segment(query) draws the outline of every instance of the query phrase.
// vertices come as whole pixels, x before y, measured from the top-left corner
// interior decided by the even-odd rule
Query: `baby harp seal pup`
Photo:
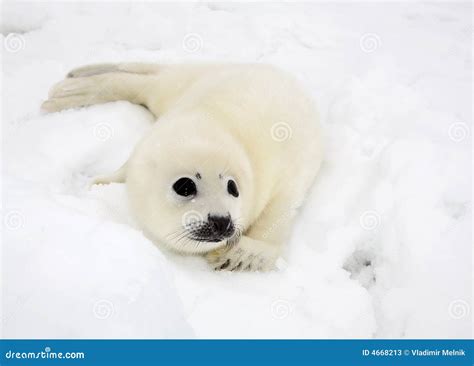
[[[51,112],[77,107],[122,100],[145,106],[156,116],[157,120],[152,129],[137,145],[126,163],[113,174],[96,178],[95,183],[125,182],[131,210],[144,232],[156,242],[161,243],[178,252],[203,255],[216,270],[266,271],[275,268],[275,262],[289,236],[294,215],[303,202],[318,172],[322,158],[321,137],[316,109],[310,97],[292,76],[272,66],[260,64],[237,65],[231,64],[162,65],[158,64],[125,63],[91,65],[72,70],[65,79],[54,86],[42,106],[44,110]]]

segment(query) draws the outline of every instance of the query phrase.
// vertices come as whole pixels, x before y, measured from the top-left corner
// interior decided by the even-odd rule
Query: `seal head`
[[[142,224],[145,231],[153,238],[179,252],[196,253],[204,253],[238,241],[247,225],[245,221],[253,195],[251,170],[249,161],[241,146],[234,143],[230,137],[223,140],[221,135],[218,145],[212,136],[201,137],[194,135],[189,138],[182,137],[178,140],[160,139],[160,144],[153,138],[145,139],[138,147],[127,164],[127,187],[132,208]]]

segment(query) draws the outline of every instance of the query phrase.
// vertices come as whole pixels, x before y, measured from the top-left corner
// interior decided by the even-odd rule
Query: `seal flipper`
[[[100,185],[104,184],[117,183],[125,183],[126,179],[126,175],[127,163],[126,161],[119,169],[112,173],[107,175],[100,175],[94,178],[90,184],[91,185],[89,186],[101,184]]]
[[[103,63],[101,64],[96,64],[88,65],[76,68],[72,70],[67,74],[67,78],[85,77],[108,73],[117,72],[121,72],[137,74],[154,74],[160,71],[162,67],[156,64],[140,63]]]
[[[87,77],[100,74],[119,71],[118,68],[118,64],[108,63],[109,64],[103,63],[105,64],[96,64],[79,67],[72,70],[67,74],[67,78]]]
[[[75,108],[123,100],[140,105],[147,105],[147,94],[142,92],[152,87],[154,78],[145,75],[123,72],[111,72],[82,77],[69,77],[54,85],[49,92],[48,98],[41,106],[42,110],[49,112],[57,112],[66,109]]]

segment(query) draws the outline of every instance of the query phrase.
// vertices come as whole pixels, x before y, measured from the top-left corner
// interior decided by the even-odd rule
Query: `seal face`
[[[196,135],[188,138],[184,137],[179,146],[165,140],[156,147],[154,135],[139,145],[127,164],[127,186],[131,207],[142,226],[150,237],[176,251],[190,253],[204,253],[232,242],[238,241],[246,224],[244,218],[248,209],[247,199],[252,196],[252,173],[248,160],[231,141],[217,148],[208,138]],[[162,131],[161,136],[166,132],[164,126]]]
[[[272,270],[284,242],[288,239],[295,211],[302,203],[319,169],[322,157],[318,117],[311,99],[291,76],[271,66],[258,64],[240,65],[176,65],[128,64],[89,65],[72,71],[66,79],[53,87],[42,107],[52,112],[64,109],[119,100],[125,100],[147,107],[158,119],[151,132],[138,143],[128,161],[117,171],[109,175],[96,178],[94,183],[126,182],[131,211],[146,234],[155,241],[181,253],[203,253],[213,268],[221,270]]]
[[[189,231],[189,238],[199,242],[220,242],[224,240],[229,239],[235,234],[235,226],[232,218],[230,214],[223,216],[209,213],[206,220],[195,220],[187,225],[185,226],[190,226]],[[195,200],[195,197],[200,194],[195,183],[192,178],[186,177],[181,177],[172,186],[174,192],[179,196]],[[227,193],[236,198],[239,196],[237,185],[233,179],[229,178],[227,181]],[[202,179],[201,173],[197,173],[196,178],[200,180]],[[218,178],[222,179],[222,175],[220,173]]]
[[[184,226],[188,233],[187,237],[195,241],[202,242],[220,242],[231,238],[235,231],[235,225],[229,212],[225,215],[207,213],[207,219],[202,219],[200,214],[198,217],[192,217],[189,222],[185,221]],[[172,186],[173,191],[180,197],[178,198],[184,197],[189,200],[194,200],[199,199],[201,194],[201,190],[198,191],[197,186],[193,179],[188,177],[180,177]],[[235,193],[237,189],[234,180],[230,179],[229,178],[228,183],[233,182],[230,185],[235,188],[230,193],[228,188],[228,193],[236,197]],[[201,180],[202,176],[198,173],[195,175]]]
[[[207,242],[218,242],[231,238],[235,231],[235,227],[232,218],[230,214],[223,216],[208,213],[206,220],[194,220],[190,223],[186,223],[185,226],[189,231],[189,238],[196,241]],[[195,183],[192,178],[186,177],[181,177],[172,186],[173,191],[179,196],[189,199],[195,200],[196,196],[200,194]],[[234,180],[229,179],[227,185],[228,187],[227,192],[235,197],[238,197],[236,184]],[[202,179],[201,173],[197,173],[195,178]],[[190,226],[189,230],[186,226]],[[229,186],[232,187],[229,191]]]

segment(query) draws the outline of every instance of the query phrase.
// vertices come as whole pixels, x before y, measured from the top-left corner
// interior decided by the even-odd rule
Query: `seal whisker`
[[[168,240],[173,240],[180,236],[188,230],[186,229],[178,228],[178,229],[165,236],[165,239]]]

